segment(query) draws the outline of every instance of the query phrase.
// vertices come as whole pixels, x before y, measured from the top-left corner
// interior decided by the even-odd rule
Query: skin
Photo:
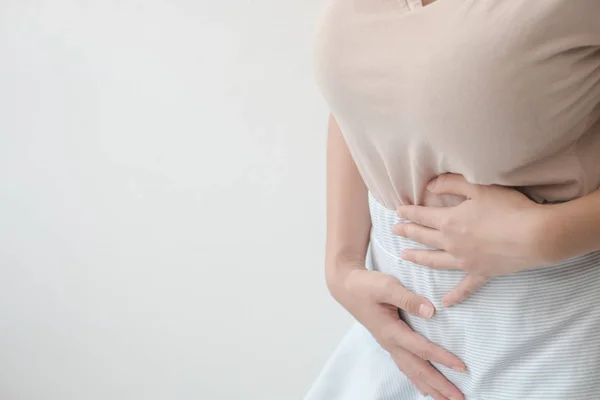
[[[463,176],[454,174],[443,174],[429,183],[428,190],[437,194],[453,194],[466,197],[466,201],[455,207],[440,208],[417,206],[402,206],[397,209],[398,216],[414,222],[407,224],[399,224],[394,227],[394,233],[439,250],[409,250],[400,255],[403,259],[436,269],[462,270],[467,273],[462,282],[452,291],[443,297],[442,304],[448,307],[463,301],[493,277],[556,264],[569,258],[600,250],[600,189],[578,199],[558,204],[542,205],[536,203],[514,189],[495,185],[477,185],[469,183]]]
[[[400,216],[414,223],[397,225],[399,234],[440,250],[410,250],[401,256],[407,260],[437,269],[460,269],[468,273],[457,289],[445,297],[447,307],[461,301],[492,277],[530,268],[551,265],[568,258],[600,249],[600,190],[579,199],[556,205],[539,205],[515,190],[495,185],[487,186],[470,184],[460,175],[446,174],[435,179],[428,189],[435,193],[450,193],[464,196],[467,200],[455,207],[437,208],[432,207],[404,206],[396,210]],[[429,318],[436,312],[430,301],[407,290],[394,277],[365,269],[365,259],[371,225],[366,187],[355,165],[335,119],[330,115],[327,151],[327,224],[326,273],[327,285],[333,297],[361,323],[390,354],[398,367],[422,393],[431,395],[435,400],[464,399],[459,390],[428,362],[437,362],[450,368],[465,370],[465,364],[455,356],[412,331],[397,315],[398,308],[412,315]]]
[[[539,205],[515,190],[495,185],[486,186],[469,184],[462,176],[449,174],[436,178],[428,188],[433,193],[463,195],[467,200],[455,207],[443,208],[404,206],[396,210],[399,216],[414,223],[395,226],[395,233],[439,250],[407,250],[401,256],[407,260],[436,269],[458,269],[468,273],[463,281],[443,299],[443,306],[450,306],[464,300],[493,277],[557,263],[568,258],[600,250],[600,191],[572,201],[557,205]],[[368,208],[367,191],[334,119],[330,116],[328,140],[327,229],[326,270],[328,288],[335,299],[359,321],[390,354],[399,368],[423,394],[427,394],[436,400],[464,400],[461,392],[428,362],[433,361],[464,372],[466,366],[455,356],[412,331],[404,322],[397,318],[397,308],[424,318],[431,318],[435,312],[433,304],[426,299],[407,290],[394,277],[365,269],[365,257],[371,223]],[[422,0],[424,7],[436,0]]]
[[[398,280],[387,274],[367,270],[365,260],[371,226],[367,189],[357,169],[335,119],[330,115],[327,148],[327,232],[325,270],[328,288],[333,297],[364,326],[390,355],[398,367],[423,394],[429,394],[436,400],[465,400],[460,391],[432,366],[431,361],[463,372],[466,368],[463,362],[454,355],[417,334],[398,317],[397,309],[401,309],[410,314],[426,318],[432,317],[436,310],[430,301],[411,292],[402,286]]]

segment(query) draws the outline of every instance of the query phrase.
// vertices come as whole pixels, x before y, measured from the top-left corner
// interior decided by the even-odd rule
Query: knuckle
[[[431,191],[435,191],[437,188],[439,184],[439,182],[442,177],[440,176],[439,176],[434,179],[430,181],[429,186],[430,184],[430,189]]]
[[[410,223],[399,223],[400,229],[403,234],[403,236],[408,237],[410,236],[412,232],[411,225]]]
[[[419,238],[419,236],[420,236],[415,224],[406,224],[405,227],[405,231],[406,237],[414,240]]]
[[[414,260],[414,263],[422,265],[425,261],[423,255],[423,253],[418,251],[415,251],[411,252],[412,259]]]
[[[445,174],[441,174],[435,179],[431,182],[431,190],[435,190],[446,185],[447,185],[448,180],[449,176]]]
[[[404,295],[399,298],[398,304],[399,302],[398,306],[400,309],[408,312],[411,313],[415,312],[415,306],[413,306],[414,302],[412,300],[413,296],[408,295]]]
[[[445,296],[444,300],[444,304],[448,305],[453,305],[460,301],[460,299],[458,294],[456,291],[452,291]]]
[[[443,218],[440,222],[439,227],[440,225],[440,231],[444,232],[448,232],[451,231],[455,222],[455,221],[450,215],[449,217]]]
[[[417,351],[416,355],[420,358],[424,360],[430,360],[431,356],[431,355],[428,350],[424,349],[421,349]]]
[[[407,249],[409,250],[404,250],[402,251],[402,255],[401,257],[403,261],[414,262],[415,260],[415,252],[411,249]]]
[[[459,225],[460,225],[460,221],[453,215],[449,215],[440,222],[440,230],[447,233],[449,232],[453,232],[457,230]]]

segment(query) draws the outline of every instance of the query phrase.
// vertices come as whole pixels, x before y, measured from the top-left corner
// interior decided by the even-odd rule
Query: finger
[[[458,372],[464,372],[466,368],[465,364],[456,356],[445,349],[429,341],[429,340],[413,331],[403,320],[396,324],[398,330],[389,336],[393,337],[392,342],[400,349],[408,351],[422,360],[430,361],[445,366]]]
[[[393,226],[393,233],[400,236],[410,239],[420,244],[438,249],[443,249],[443,235],[441,231],[427,227],[412,223],[401,223]]]
[[[425,383],[421,381],[415,380],[411,380],[412,383],[417,389],[422,396],[426,396],[428,395],[431,388]]]
[[[428,363],[426,363],[421,367],[423,370],[420,375],[425,377],[424,379],[431,388],[436,391],[437,396],[445,396],[445,398],[455,400],[464,400],[462,393],[438,371],[434,367]],[[432,395],[431,391],[429,394]]]
[[[442,392],[453,393],[453,389],[457,391],[462,396],[456,387],[451,383],[438,371],[427,362],[420,360],[414,360],[411,354],[404,351],[399,351],[391,354],[392,358],[398,367],[418,389],[421,393],[426,395],[431,393],[434,389],[438,393]],[[443,388],[438,388],[433,386],[431,376],[437,374],[444,383]],[[454,397],[462,400],[462,397]]]
[[[464,400],[462,393],[437,370],[428,362],[420,359],[414,355],[403,351],[399,351],[392,355],[393,359],[405,375],[412,381],[417,381],[424,382],[444,396],[453,400]]]
[[[401,218],[405,219],[420,225],[439,230],[442,223],[447,217],[449,212],[450,207],[433,207],[409,205],[398,206],[395,213]]]
[[[463,301],[469,297],[488,282],[490,278],[486,276],[472,274],[468,274],[452,291],[445,295],[442,299],[442,305],[445,307],[449,307],[453,305],[457,304]]]
[[[435,400],[450,400],[445,396],[443,395],[438,391],[426,383],[423,384],[426,395],[428,395],[434,399]]]
[[[428,183],[427,190],[433,193],[440,194],[451,194],[465,197],[469,199],[473,198],[477,196],[478,185],[470,183],[462,175],[454,174],[442,174]]]
[[[429,395],[429,396],[435,400],[448,400],[448,398],[444,396],[426,383],[421,381],[411,381],[413,384],[418,390],[420,394],[424,397]]]
[[[382,275],[383,278],[382,287],[377,299],[381,303],[388,304],[396,307],[410,314],[423,318],[429,319],[435,314],[435,307],[430,301],[423,297],[419,296],[408,290],[396,279],[388,275]]]
[[[459,261],[451,254],[443,250],[429,250],[409,249],[402,251],[400,257],[404,260],[417,264],[439,270],[459,270],[461,269]]]

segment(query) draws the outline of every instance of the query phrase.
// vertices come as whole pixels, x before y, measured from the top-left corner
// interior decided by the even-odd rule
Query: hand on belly
[[[548,207],[534,202],[515,189],[494,185],[477,185],[469,183],[463,176],[454,174],[444,174],[433,180],[428,187],[429,191],[438,194],[453,194],[463,196],[468,199],[455,207],[400,206],[397,210],[398,216],[411,222],[394,225],[393,233],[439,250],[406,250],[400,255],[404,260],[436,269],[449,269],[466,271],[467,275],[452,291],[444,296],[441,304],[448,306],[461,302],[481,287],[491,278],[552,264],[546,254],[552,253],[547,244],[539,240]]]

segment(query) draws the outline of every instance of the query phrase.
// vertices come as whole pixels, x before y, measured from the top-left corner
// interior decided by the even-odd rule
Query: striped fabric
[[[390,274],[395,277],[408,289],[426,297],[436,305],[437,313],[430,321],[403,314],[403,318],[417,332],[455,354],[466,363],[469,372],[462,374],[439,365],[433,364],[465,394],[466,400],[592,400],[600,398],[600,251],[574,258],[554,266],[526,271],[494,279],[463,303],[447,309],[441,306],[441,297],[455,286],[465,274],[460,271],[437,271],[402,260],[398,256],[404,248],[424,248],[419,244],[391,234],[392,225],[401,221],[393,211],[382,206],[369,193],[369,202],[373,225],[367,260],[368,268]],[[417,400],[421,398],[410,382],[397,368],[390,357],[361,325],[356,324],[344,338],[304,400]]]

